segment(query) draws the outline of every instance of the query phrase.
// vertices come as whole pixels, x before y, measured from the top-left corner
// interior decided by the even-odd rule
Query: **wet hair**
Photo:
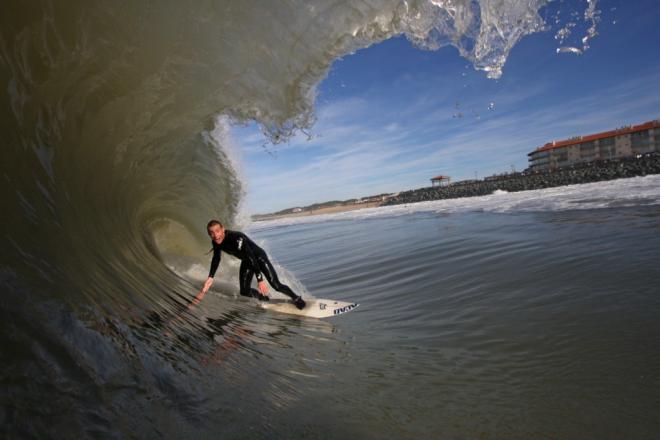
[[[224,227],[220,221],[216,220],[212,220],[208,222],[207,226],[207,230],[211,228],[213,226],[218,225],[222,228],[224,228]]]

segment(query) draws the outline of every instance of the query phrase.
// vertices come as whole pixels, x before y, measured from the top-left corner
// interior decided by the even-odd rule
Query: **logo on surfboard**
[[[334,310],[334,315],[336,315],[348,312],[357,307],[358,305],[359,304],[355,303]]]

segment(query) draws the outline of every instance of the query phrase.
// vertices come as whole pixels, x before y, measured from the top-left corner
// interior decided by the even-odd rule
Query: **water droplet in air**
[[[561,48],[557,48],[557,53],[571,53],[578,54],[578,55],[582,54],[582,50],[578,48],[574,47],[559,47]]]

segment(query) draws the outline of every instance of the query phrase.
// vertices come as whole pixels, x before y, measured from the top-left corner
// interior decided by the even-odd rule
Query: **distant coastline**
[[[320,204],[324,206],[313,208],[303,208],[299,211],[292,211],[296,208],[290,208],[286,210],[271,214],[265,214],[252,216],[252,221],[262,221],[279,219],[284,218],[302,217],[336,213],[380,206],[384,203],[381,201],[375,201],[371,202],[357,203],[350,201],[338,201],[325,204]]]
[[[489,195],[498,190],[513,192],[546,188],[656,174],[660,174],[660,153],[649,153],[644,155],[619,159],[598,161],[545,171],[528,171],[490,176],[480,180],[459,181],[442,187],[427,187],[404,191],[394,194],[382,194],[361,199],[351,199],[344,201],[334,201],[316,204],[305,207],[290,208],[271,214],[256,215],[251,218],[255,221],[261,221],[292,217],[298,217],[334,213],[376,207],[435,200]]]

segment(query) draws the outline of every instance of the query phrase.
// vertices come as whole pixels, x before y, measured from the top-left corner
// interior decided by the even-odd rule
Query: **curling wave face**
[[[173,222],[183,234],[178,239],[192,256],[203,254],[205,239],[198,229],[201,221],[215,216],[233,224],[243,188],[228,157],[224,140],[207,136],[215,124],[228,124],[227,119],[214,122],[214,116],[221,113],[237,121],[257,120],[275,142],[312,123],[315,88],[335,58],[402,33],[422,48],[433,49],[450,43],[492,77],[498,77],[509,50],[522,36],[544,28],[538,12],[546,1],[378,1],[355,2],[289,1],[265,6],[258,2],[167,2],[158,6],[136,1],[118,8],[101,1],[68,2],[66,7],[45,2],[39,9],[16,2],[3,14],[1,35],[2,129],[4,144],[2,203],[6,206],[3,268],[11,277],[31,285],[68,285],[56,294],[74,305],[82,300],[113,309],[115,303],[151,304],[164,298],[157,285],[175,286],[178,295],[189,289],[163,263],[153,232]]]
[[[235,227],[243,189],[222,136],[210,136],[211,131],[234,121],[258,120],[267,136],[276,142],[313,123],[315,88],[336,58],[402,33],[421,48],[436,49],[449,43],[491,77],[498,77],[510,48],[524,35],[544,29],[539,10],[547,1],[456,0],[432,1],[373,0],[349,2],[301,1],[258,2],[254,1],[191,2],[181,1],[115,3],[74,0],[33,5],[10,0],[0,18],[0,126],[3,141],[2,180],[3,231],[0,279],[5,289],[2,310],[3,345],[19,350],[32,336],[44,346],[58,345],[63,353],[85,340],[75,363],[80,363],[86,348],[99,342],[84,329],[102,327],[115,346],[130,347],[133,333],[121,326],[127,321],[145,322],[152,312],[174,314],[189,298],[194,283],[164,263],[165,254],[176,254],[204,264],[208,242],[200,227],[208,218],[220,218]],[[21,365],[15,352],[4,362]],[[27,353],[23,359],[27,364],[34,357],[44,356]]]

